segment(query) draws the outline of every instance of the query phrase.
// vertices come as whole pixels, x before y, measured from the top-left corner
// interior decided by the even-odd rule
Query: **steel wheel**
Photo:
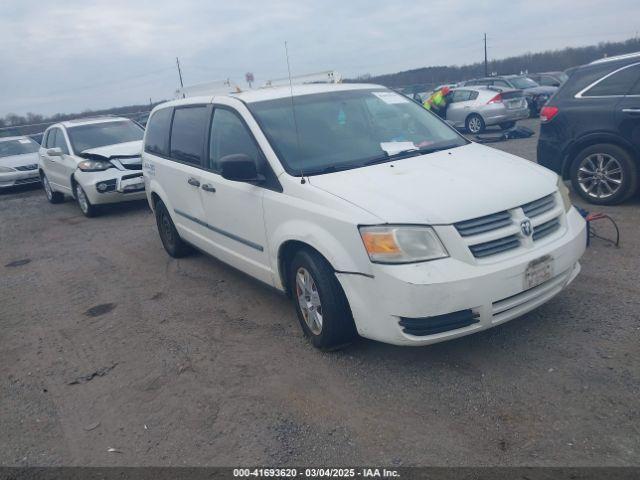
[[[323,317],[321,300],[319,294],[315,281],[307,269],[300,267],[296,273],[296,293],[299,305],[305,322],[312,333],[318,335],[322,332]]]
[[[83,213],[86,215],[88,214],[90,208],[88,200],[83,190],[79,184],[77,184],[76,187],[76,197],[79,205]]]
[[[596,199],[605,199],[614,195],[619,191],[623,182],[623,172],[621,164],[614,156],[604,153],[595,153],[585,157],[580,163],[577,174],[577,181],[582,191],[589,197]]]

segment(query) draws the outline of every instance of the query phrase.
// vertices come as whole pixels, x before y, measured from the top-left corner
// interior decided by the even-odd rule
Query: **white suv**
[[[462,336],[504,323],[550,300],[577,276],[586,243],[585,221],[570,203],[568,191],[555,174],[531,162],[488,147],[469,142],[439,118],[402,96],[377,85],[341,84],[267,88],[220,96],[181,99],[160,105],[151,113],[144,139],[143,166],[147,197],[156,216],[161,242],[172,257],[187,255],[193,245],[293,297],[302,328],[317,348],[332,348],[347,343],[356,335],[400,345],[425,345]]]
[[[48,200],[52,203],[63,202],[65,194],[74,197],[83,213],[89,217],[96,215],[98,205],[141,199],[145,198],[140,156],[142,147],[143,128],[127,118],[111,117],[98,117],[66,121],[51,126],[44,132],[42,145],[39,151],[39,172]]]

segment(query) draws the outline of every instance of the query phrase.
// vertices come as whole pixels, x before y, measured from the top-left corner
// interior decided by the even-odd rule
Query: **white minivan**
[[[348,343],[355,335],[399,345],[427,345],[480,331],[516,318],[553,298],[577,276],[586,243],[585,221],[572,206],[566,188],[556,174],[531,162],[467,140],[447,124],[411,100],[381,86],[357,84],[316,84],[261,89],[225,95],[182,99],[156,106],[150,117],[144,138],[143,171],[147,196],[156,217],[160,238],[168,254],[176,258],[187,254],[195,247],[292,296],[303,331],[317,348],[329,349]]]

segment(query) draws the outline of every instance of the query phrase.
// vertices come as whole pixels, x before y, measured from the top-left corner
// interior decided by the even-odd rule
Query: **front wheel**
[[[483,119],[480,115],[476,114],[472,114],[467,117],[465,124],[466,129],[469,133],[474,134],[478,134],[482,133],[485,129],[485,123]]]
[[[41,181],[46,194],[47,198],[50,203],[55,204],[60,203],[64,201],[64,196],[62,193],[54,191],[51,186],[47,177],[43,172],[41,175]]]
[[[627,151],[613,144],[597,144],[584,149],[575,157],[571,165],[570,174],[573,188],[579,195],[590,203],[604,205],[611,205],[623,202],[635,193],[637,189],[637,167]]]
[[[81,184],[75,183],[75,194],[78,205],[82,212],[86,217],[92,217],[96,216],[97,212],[97,207],[91,204],[86,194],[80,185]]]
[[[349,344],[356,335],[356,331],[351,312],[345,295],[335,275],[334,271],[325,259],[314,251],[300,250],[294,257],[290,264],[289,272],[289,283],[299,321],[304,332],[314,346],[323,350],[332,350]]]

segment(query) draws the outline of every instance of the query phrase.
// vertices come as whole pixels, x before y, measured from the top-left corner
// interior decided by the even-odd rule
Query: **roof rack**
[[[226,79],[199,84],[181,88],[176,90],[174,98],[178,99],[197,96],[214,95],[220,95],[241,92],[241,88],[229,79]]]
[[[625,54],[614,56],[601,58],[596,60],[589,63],[590,65],[603,63],[627,59],[631,59],[635,57],[640,57],[640,52],[634,52],[632,53]]]
[[[295,76],[282,78],[278,79],[268,80],[262,88],[269,87],[286,86],[290,84],[308,84],[331,83],[342,83],[342,75],[338,72],[331,70],[321,72]]]

